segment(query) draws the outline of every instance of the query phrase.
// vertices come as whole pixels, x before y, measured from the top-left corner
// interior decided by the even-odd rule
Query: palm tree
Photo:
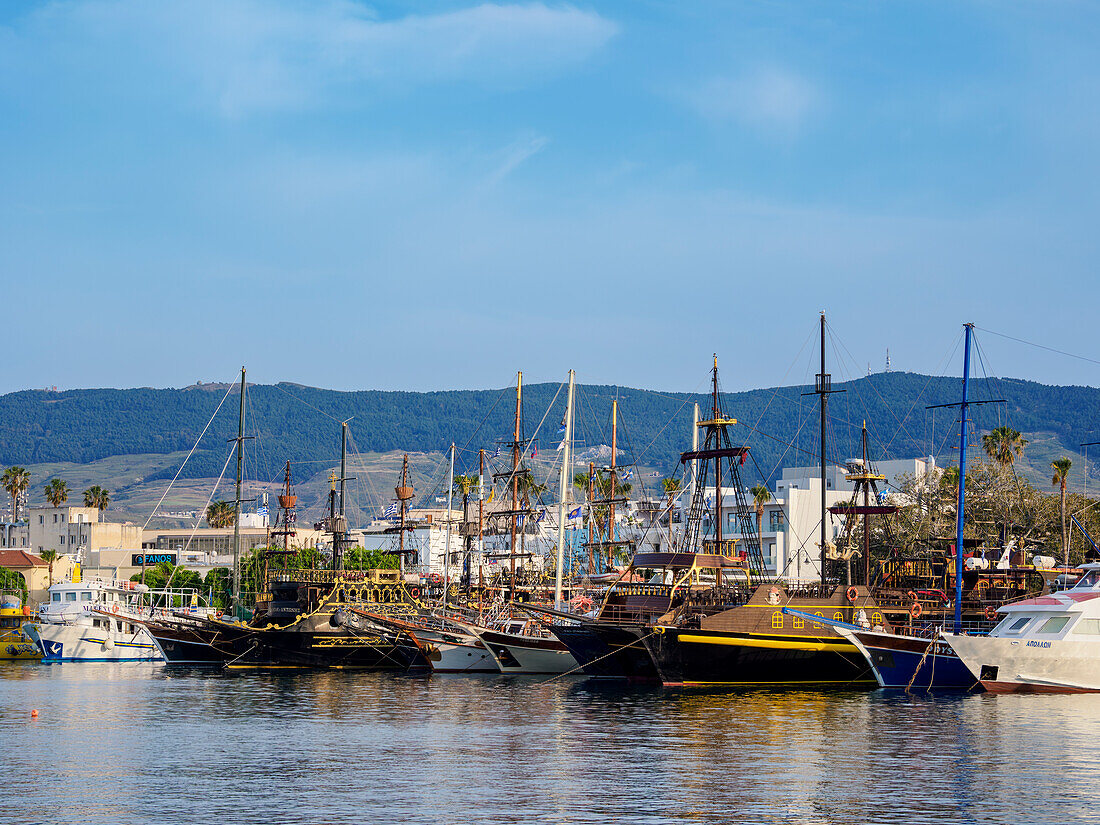
[[[53,585],[53,569],[54,563],[58,560],[59,556],[58,551],[50,549],[40,553],[40,558],[48,564],[49,585]]]
[[[207,508],[205,516],[208,523],[211,528],[226,528],[234,525],[235,521],[235,508],[232,502],[222,500],[218,500],[210,504]]]
[[[750,492],[753,496],[753,500],[756,514],[758,533],[758,538],[762,532],[762,518],[764,511],[764,507],[771,499],[771,495],[769,489],[764,485],[758,485],[750,488]]]
[[[1028,442],[1019,431],[1005,425],[993,429],[990,433],[982,435],[982,444],[983,448],[992,461],[1002,469],[1011,471],[1015,482],[1018,494],[1022,497],[1022,491],[1017,477],[1014,471],[1013,464],[1016,458],[1021,455]],[[1002,525],[1001,541],[1002,547],[1007,541],[1010,525],[1010,508],[1005,513],[1005,519]]]
[[[679,492],[681,488],[681,482],[679,478],[667,477],[661,480],[662,489],[667,499],[667,507],[669,528],[671,535],[672,515],[672,510],[676,496]]]
[[[45,496],[48,502],[54,507],[60,507],[61,504],[67,502],[69,489],[68,484],[64,481],[58,478],[54,478],[49,481],[44,490]]]
[[[1003,468],[1010,468],[1017,457],[1021,455],[1029,442],[1023,438],[1020,432],[1008,426],[1001,426],[994,429],[989,433],[982,436],[982,446],[988,456],[996,463]]]
[[[19,466],[8,467],[0,478],[0,482],[11,497],[13,502],[13,521],[19,521],[19,504],[24,497],[30,482],[30,472],[24,468]]]
[[[86,490],[83,495],[84,502],[84,506],[89,507],[95,507],[103,511],[108,509],[110,501],[110,492],[106,489],[96,485]]]
[[[1064,565],[1068,567],[1069,539],[1066,518],[1066,484],[1069,471],[1073,462],[1067,457],[1062,457],[1051,462],[1051,467],[1054,471],[1052,484],[1060,488],[1060,506]]]

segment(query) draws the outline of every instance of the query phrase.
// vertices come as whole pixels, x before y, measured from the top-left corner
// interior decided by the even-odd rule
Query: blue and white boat
[[[72,580],[49,587],[49,601],[41,606],[36,620],[24,623],[23,630],[40,649],[44,662],[109,662],[160,661],[162,657],[154,640],[143,625],[132,620],[133,615],[139,612],[141,600],[149,591],[148,586],[128,581],[105,581],[97,578],[84,580],[77,565]]]

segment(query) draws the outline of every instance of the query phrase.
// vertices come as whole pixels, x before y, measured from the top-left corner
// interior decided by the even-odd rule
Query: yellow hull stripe
[[[713,636],[709,636],[693,634],[680,634],[678,638],[680,642],[688,643],[711,644],[744,647],[810,651],[815,652],[830,651],[858,653],[858,649],[852,644],[845,642],[782,641],[765,639]]]
[[[859,679],[836,680],[790,681],[779,682],[765,681],[688,681],[675,684],[687,687],[727,686],[752,687],[761,687],[765,688],[788,685],[804,686],[827,685],[843,685],[878,684],[875,679],[857,678]]]

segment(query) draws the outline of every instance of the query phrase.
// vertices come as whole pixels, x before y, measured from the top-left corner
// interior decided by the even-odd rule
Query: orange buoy
[[[40,712],[36,709],[32,709],[31,713],[31,717],[34,718],[38,718]]]

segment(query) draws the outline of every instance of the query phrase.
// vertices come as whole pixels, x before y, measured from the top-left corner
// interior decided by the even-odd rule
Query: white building
[[[772,574],[793,582],[812,582],[820,579],[821,480],[819,467],[784,468],[781,478],[776,481],[771,500],[764,505],[760,525],[761,548],[767,570]],[[683,541],[684,515],[690,504],[687,491],[676,504],[671,535],[667,525],[667,515],[656,501],[639,507],[640,523],[632,537],[639,541],[639,549],[660,550]],[[896,490],[908,476],[919,478],[937,469],[933,458],[923,458],[876,462],[871,469],[887,479],[878,486],[880,493]],[[825,478],[826,508],[851,501],[856,485],[846,477],[850,474],[848,467],[828,465]],[[722,498],[722,534],[725,539],[740,538],[742,534],[735,488],[724,486]],[[715,533],[713,522],[714,489],[706,488],[703,495],[708,505],[701,527],[702,537],[713,537]],[[843,518],[826,512],[826,541],[835,543],[843,528]],[[755,524],[756,512],[752,495],[746,490],[743,496],[747,506],[746,516]]]

